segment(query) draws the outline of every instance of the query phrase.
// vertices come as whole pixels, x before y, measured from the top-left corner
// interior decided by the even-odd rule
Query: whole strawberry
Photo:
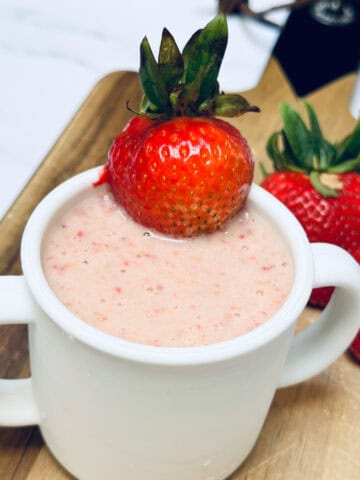
[[[270,137],[267,144],[267,151],[274,164],[275,172],[267,176],[261,185],[284,203],[298,219],[304,228],[311,242],[329,242],[344,248],[360,262],[360,173],[360,118],[352,133],[340,142],[332,144],[324,138],[316,115],[310,104],[305,101],[305,106],[309,119],[309,127],[307,127],[299,115],[292,107],[285,103],[281,105],[281,115],[284,128]],[[310,301],[312,305],[323,307],[329,300],[332,289],[314,289]]]
[[[141,44],[140,80],[144,91],[141,112],[132,118],[124,130],[114,141],[109,152],[105,175],[116,199],[137,222],[168,235],[186,237],[212,232],[222,227],[244,204],[253,176],[253,159],[247,143],[238,130],[228,123],[215,117],[231,117],[260,109],[251,105],[242,96],[220,93],[217,78],[227,42],[227,24],[225,16],[220,15],[192,36],[181,53],[170,33],[164,28],[157,62],[145,36]]]
[[[279,171],[267,177],[261,185],[274,195],[291,210],[303,226],[311,242],[329,242],[340,246],[348,251],[360,262],[360,175],[356,173],[348,173],[338,174],[333,178],[325,177],[324,181],[333,182],[333,188],[337,187],[337,196],[327,196],[316,189],[311,181],[309,175],[300,172],[286,171]],[[333,288],[322,288],[313,290],[310,300],[311,305],[322,307],[326,305],[332,292]],[[321,174],[318,181],[321,181]]]
[[[360,118],[353,131],[340,142],[333,144],[324,138],[316,115],[310,104],[305,102],[309,123],[308,128],[296,111],[286,103],[281,106],[281,115],[284,128],[270,137],[267,144],[267,152],[273,161],[275,172],[267,176],[261,185],[288,207],[301,223],[311,242],[327,242],[335,244],[347,250],[360,264]],[[333,287],[313,289],[309,302],[312,306],[323,307],[329,302]],[[360,343],[354,341],[353,350]],[[359,346],[356,354],[360,357]]]

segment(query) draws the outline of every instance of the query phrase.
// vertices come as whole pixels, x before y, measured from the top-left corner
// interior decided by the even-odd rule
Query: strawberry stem
[[[157,62],[146,37],[142,41],[140,48],[140,79],[144,94],[144,98],[142,102],[142,113],[148,113],[159,118],[167,119],[178,116],[209,116],[216,115],[224,117],[233,117],[249,112],[259,112],[258,107],[250,104],[244,97],[235,94],[227,95],[221,92],[217,79],[228,41],[228,31],[226,15],[219,14],[204,27],[193,34],[181,53],[173,37],[167,29],[163,30],[159,53]]]
[[[360,172],[360,117],[352,132],[339,142],[333,144],[324,137],[315,110],[308,102],[303,102],[308,118],[308,127],[298,113],[288,103],[282,103],[280,109],[283,126],[282,130],[272,134],[266,144],[267,153],[272,160],[275,171],[287,170],[301,172],[308,175],[313,186],[320,194],[326,197],[337,197],[337,191],[322,184],[320,176],[321,173],[333,173]]]

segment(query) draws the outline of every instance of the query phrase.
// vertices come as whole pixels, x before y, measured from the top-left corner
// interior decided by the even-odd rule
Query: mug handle
[[[313,252],[314,268],[314,276],[313,287],[336,286],[335,290],[330,301],[318,318],[312,325],[303,332],[295,336],[291,345],[279,385],[280,388],[290,386],[306,380],[322,371],[335,361],[338,356],[346,350],[356,335],[360,327],[360,266],[351,255],[341,248],[331,244],[323,243],[312,243],[311,247]]]
[[[33,393],[32,382],[31,377],[24,379],[0,379],[0,426],[26,426],[39,424],[40,417]],[[28,324],[33,322],[35,317],[35,311],[34,304],[28,292],[23,276],[0,276],[0,324]]]

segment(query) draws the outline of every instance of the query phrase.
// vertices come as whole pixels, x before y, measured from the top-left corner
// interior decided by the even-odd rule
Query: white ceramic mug
[[[21,258],[24,276],[0,277],[0,324],[25,323],[29,325],[31,376],[28,380],[0,380],[0,424],[6,426],[38,424],[44,439],[52,453],[67,470],[81,480],[117,479],[136,480],[222,480],[234,471],[250,452],[259,434],[276,389],[308,379],[328,366],[346,349],[360,327],[360,267],[343,249],[327,244],[309,244],[301,226],[283,205],[258,186],[253,185],[248,201],[257,204],[274,223],[287,241],[293,257],[295,277],[291,292],[285,303],[268,322],[247,334],[222,343],[191,348],[166,348],[141,345],[115,338],[93,328],[76,317],[58,300],[48,285],[42,271],[40,257],[42,238],[49,222],[59,208],[80,192],[89,188],[98,175],[98,169],[92,169],[69,180],[54,190],[38,205],[28,222],[22,239]],[[306,305],[312,287],[338,285],[330,303],[316,322],[304,332],[294,337],[295,322]]]

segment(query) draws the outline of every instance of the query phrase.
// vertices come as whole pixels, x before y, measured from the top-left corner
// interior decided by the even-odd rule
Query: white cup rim
[[[294,324],[305,306],[311,291],[313,280],[313,263],[311,249],[305,233],[299,222],[284,205],[258,185],[253,184],[247,202],[253,202],[268,216],[284,235],[292,255],[294,266],[294,279],[291,291],[286,301],[266,323],[239,337],[219,343],[190,347],[162,347],[145,345],[131,342],[112,336],[96,329],[80,319],[65,307],[50,288],[41,267],[41,241],[49,221],[60,208],[75,195],[88,188],[98,179],[99,167],[95,167],[71,178],[54,189],[40,202],[31,215],[24,231],[21,246],[21,262],[26,282],[35,301],[54,323],[74,339],[113,356],[143,363],[182,366],[218,362],[246,354],[273,340]]]

